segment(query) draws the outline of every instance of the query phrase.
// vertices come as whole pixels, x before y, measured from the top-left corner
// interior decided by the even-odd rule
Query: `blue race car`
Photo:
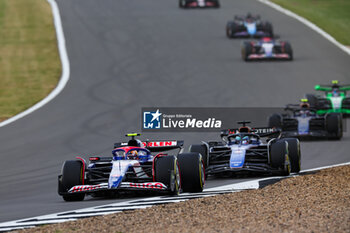
[[[286,113],[281,114],[277,113],[269,117],[268,126],[278,128],[282,130],[281,137],[293,137],[301,139],[318,139],[316,138],[325,139],[341,139],[343,134],[342,125],[342,115],[339,113],[327,113],[323,115],[318,115],[316,109],[310,108],[310,104],[309,104],[307,99],[302,99],[300,105],[295,105],[291,104],[287,105],[285,109]]]
[[[280,41],[269,37],[265,37],[257,41],[244,41],[242,44],[241,51],[242,59],[246,61],[263,60],[293,60],[293,51],[290,43],[286,41]]]
[[[245,16],[235,16],[233,21],[231,21],[227,22],[226,29],[226,34],[228,38],[244,38],[253,37],[257,38],[266,37],[273,37],[273,28],[271,24],[267,21],[262,21],[260,20],[260,16],[254,16],[249,13]]]
[[[247,173],[275,175],[288,175],[292,172],[300,172],[300,147],[299,140],[295,138],[287,138],[281,139],[277,137],[280,135],[280,130],[275,128],[251,128],[246,125],[249,121],[237,122],[244,125],[238,129],[234,129],[222,130],[221,135],[222,141],[217,141],[201,142],[203,144],[191,145],[190,152],[195,152],[200,153],[203,157],[206,175],[233,175],[243,173]],[[263,143],[262,137],[267,137],[267,143]]]
[[[116,143],[115,148],[112,152],[113,156],[107,157],[94,156],[89,158],[89,164],[86,163],[84,159],[79,157],[75,160],[71,160],[65,161],[62,168],[62,172],[58,177],[58,194],[62,196],[65,201],[82,201],[87,194],[95,196],[105,196],[117,193],[129,191],[169,193],[167,194],[176,195],[182,192],[202,192],[204,184],[204,169],[202,160],[202,156],[198,153],[184,153],[171,155],[161,152],[172,150],[180,150],[183,146],[183,141],[170,140],[166,141],[162,140],[142,142],[134,138],[140,134],[128,134],[131,138],[128,142]]]

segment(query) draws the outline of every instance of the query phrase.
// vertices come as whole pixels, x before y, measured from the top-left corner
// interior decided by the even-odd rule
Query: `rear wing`
[[[142,141],[142,146],[152,152],[159,152],[172,150],[177,149],[182,149],[184,145],[184,141],[182,140],[155,140],[151,141],[147,140],[148,141]],[[116,148],[128,146],[128,142],[119,142],[114,144],[114,148]]]
[[[296,111],[303,110],[300,106],[300,104],[289,104],[283,109],[286,111],[290,111],[294,112]],[[317,109],[310,107],[308,108],[307,109],[307,110],[312,111],[316,113],[317,111]]]
[[[257,127],[255,128],[251,128],[249,133],[251,133],[255,134],[261,137],[277,136],[281,133],[281,129],[276,128],[272,127]],[[240,130],[236,128],[237,129],[230,129],[222,130],[220,136],[222,137],[226,137],[232,134],[244,133],[248,133],[249,132],[240,132]]]
[[[336,87],[333,85],[315,85],[315,90],[319,91],[323,91],[330,92]],[[336,88],[340,91],[349,91],[350,89],[350,85],[341,85],[343,86],[339,86]]]

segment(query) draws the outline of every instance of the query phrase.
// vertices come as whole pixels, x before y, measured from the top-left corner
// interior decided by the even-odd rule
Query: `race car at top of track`
[[[288,175],[292,172],[299,172],[301,157],[299,140],[295,138],[286,138],[282,139],[278,138],[281,130],[274,128],[251,128],[245,125],[251,122],[244,121],[238,123],[244,125],[238,129],[228,129],[221,132],[222,141],[216,141],[202,142],[202,144],[194,145],[190,145],[190,152],[197,152],[202,154],[205,167],[205,171],[206,175],[232,175],[240,173],[251,173],[284,175]],[[267,137],[267,143],[263,143],[262,137]]]
[[[93,196],[104,196],[113,194],[123,191],[151,191],[167,193],[173,195],[177,195],[181,192],[202,192],[204,184],[204,170],[202,156],[198,153],[185,153],[170,155],[161,152],[173,150],[180,150],[183,146],[183,141],[176,141],[172,140],[166,141],[162,140],[142,142],[134,137],[141,135],[139,134],[128,134],[131,138],[128,142],[116,143],[115,148],[112,152],[113,157],[90,157],[88,166],[85,160],[79,157],[75,160],[71,160],[65,161],[62,168],[62,172],[58,177],[58,193],[62,196],[65,201],[82,201],[87,193]]]
[[[245,16],[234,16],[234,20],[232,21],[228,21],[226,25],[226,34],[228,38],[241,38],[254,37],[258,38],[265,37],[273,37],[273,28],[271,24],[267,21],[262,21],[260,20],[260,16],[254,16],[249,13]]]
[[[220,6],[219,0],[179,0],[179,7],[182,8],[219,8]]]
[[[318,115],[316,110],[311,108],[309,102],[308,104],[307,99],[302,99],[300,106],[291,104],[287,105],[285,109],[286,113],[280,114],[281,113],[276,113],[269,117],[268,123],[269,127],[273,127],[278,128],[282,130],[281,137],[295,137],[300,139],[304,138],[305,139],[319,138],[328,139],[341,139],[343,134],[342,125],[342,115],[339,113],[327,113],[324,115]]]
[[[242,59],[246,61],[261,60],[293,60],[293,51],[290,43],[286,41],[282,41],[267,37],[265,37],[257,41],[245,41],[242,43],[241,50]]]
[[[331,85],[316,85],[315,88],[316,91],[324,91],[324,96],[319,96],[312,94],[306,94],[306,98],[307,98],[309,102],[311,107],[316,109],[318,114],[332,113],[333,112],[343,113],[344,117],[350,114],[350,96],[345,92],[350,90],[350,85],[339,85],[339,82],[337,80],[333,80]]]

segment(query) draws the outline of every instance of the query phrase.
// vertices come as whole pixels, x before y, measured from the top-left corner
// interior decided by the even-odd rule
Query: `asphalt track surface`
[[[151,106],[172,107],[278,107],[297,102],[304,94],[310,92],[315,84],[337,79],[341,82],[350,82],[350,57],[335,46],[299,22],[253,0],[221,0],[222,7],[217,9],[183,10],[178,8],[177,1],[151,0],[146,1],[114,0],[79,0],[71,1],[57,0],[61,13],[71,67],[70,80],[62,93],[47,105],[26,117],[0,129],[0,154],[1,158],[0,181],[0,222],[116,202],[121,199],[88,199],[84,202],[66,203],[57,194],[57,178],[63,161],[79,155],[85,156],[99,154],[109,155],[114,142],[123,140],[122,134],[140,130],[141,107]],[[241,60],[240,53],[241,40],[228,40],[224,30],[226,22],[236,14],[244,14],[248,11],[259,14],[273,23],[276,34],[291,41],[296,59],[291,62],[268,62],[246,63]],[[302,168],[306,169],[350,161],[350,135],[346,132],[342,141],[302,142]],[[194,133],[163,134],[146,134],[148,138],[161,138],[184,139],[187,145],[209,139],[217,139],[218,134]],[[207,181],[207,187],[237,182],[242,179],[220,179]]]

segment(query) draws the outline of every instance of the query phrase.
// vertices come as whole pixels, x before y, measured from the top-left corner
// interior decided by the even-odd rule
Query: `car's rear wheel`
[[[209,163],[209,158],[208,149],[206,145],[202,144],[193,144],[195,145],[191,145],[189,149],[189,152],[192,152],[201,154],[203,161],[204,166],[205,168],[208,167]]]
[[[233,22],[228,22],[226,26],[226,36],[229,38],[233,38],[235,33],[236,33],[237,29],[237,25]]]
[[[318,105],[318,101],[317,97],[313,94],[306,94],[305,96],[308,101],[309,104],[311,108],[317,109]]]
[[[177,195],[180,193],[181,187],[181,181],[179,168],[178,161],[176,157],[177,156],[164,156],[156,159],[155,164],[155,180],[164,184],[169,188],[169,191],[171,195]]]
[[[203,190],[205,179],[204,165],[203,164],[202,155],[199,153],[184,153],[178,155],[178,158],[181,175],[181,180],[182,188],[184,192],[202,192]]]
[[[77,185],[82,185],[84,177],[83,176],[83,170],[84,168],[82,162],[77,160],[70,160],[65,162],[63,165],[61,178],[59,180],[59,192],[63,192],[62,196],[65,201],[80,201],[84,200],[85,194],[81,193],[67,193],[71,188]]]
[[[282,128],[282,118],[280,114],[274,114],[270,116],[268,122],[268,127],[272,127],[280,129]]]
[[[184,0],[179,0],[179,6],[180,8],[184,8],[184,4],[185,6]]]
[[[288,150],[288,146],[286,142],[284,141],[277,141],[272,144],[270,148],[270,159],[271,165],[272,167],[280,170],[280,174],[284,176],[288,176],[289,175],[291,170],[290,167],[289,155]]]
[[[280,140],[281,141],[286,141],[288,144],[288,148],[289,156],[291,167],[291,172],[297,173],[300,171],[301,167],[301,159],[300,144],[299,140],[295,138],[285,138]]]
[[[329,139],[334,139],[338,140],[342,138],[343,133],[342,126],[342,118],[341,114],[337,113],[330,113],[326,115],[326,127],[327,131],[330,135]]]
[[[270,22],[266,22],[264,28],[265,32],[269,34],[270,37],[273,37],[274,36],[272,24]]]

